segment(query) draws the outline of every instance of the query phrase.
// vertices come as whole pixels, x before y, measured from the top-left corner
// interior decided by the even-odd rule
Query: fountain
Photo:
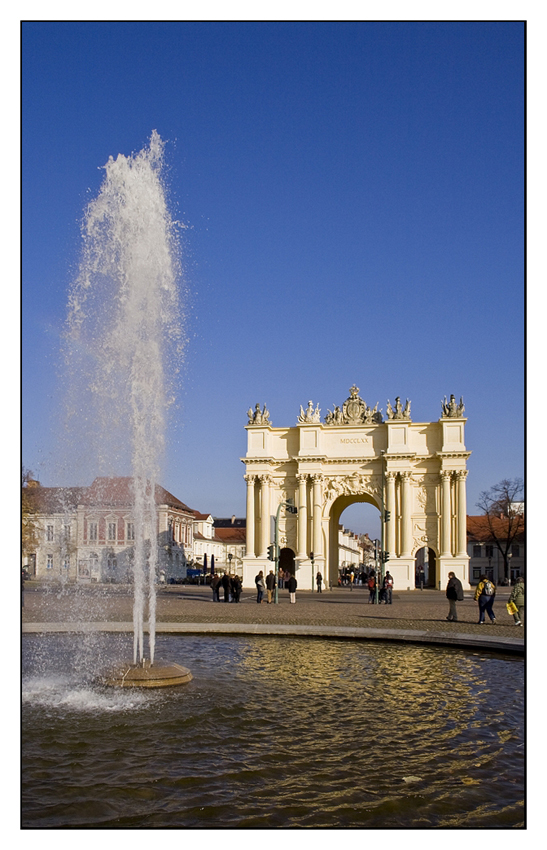
[[[131,156],[110,157],[98,196],[88,204],[82,226],[83,250],[78,273],[69,293],[65,356],[72,387],[68,395],[70,420],[79,419],[85,445],[95,446],[98,468],[112,470],[128,464],[131,469],[135,537],[133,565],[134,602],[133,607],[133,662],[106,676],[106,681],[112,685],[153,687],[189,681],[189,671],[176,665],[159,666],[154,664],[156,617],[157,534],[155,491],[165,440],[165,415],[173,397],[171,363],[180,364],[183,349],[177,281],[180,276],[177,225],[169,216],[161,174],[164,144],[157,132],[153,130],[148,147]],[[144,655],[144,622],[146,603],[148,607],[149,660]],[[92,415],[88,415],[90,400],[94,402]]]

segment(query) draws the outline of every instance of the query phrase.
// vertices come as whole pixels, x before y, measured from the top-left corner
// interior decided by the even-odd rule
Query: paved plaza
[[[256,603],[256,593],[244,589],[239,603],[214,603],[210,587],[189,585],[160,588],[157,597],[157,632],[218,633],[300,635],[420,642],[506,651],[520,654],[524,652],[524,628],[515,627],[504,606],[510,594],[508,588],[498,590],[494,607],[497,623],[478,626],[478,607],[472,592],[466,592],[464,601],[458,604],[458,622],[447,622],[448,604],[444,591],[424,590],[394,592],[392,605],[373,605],[368,602],[369,590],[358,586],[353,589],[337,588],[319,593],[303,590],[297,591],[296,604],[290,604],[288,592],[280,589],[278,604]],[[131,587],[96,585],[62,588],[27,582],[22,618],[23,632],[107,630],[112,631],[131,631],[133,598]]]

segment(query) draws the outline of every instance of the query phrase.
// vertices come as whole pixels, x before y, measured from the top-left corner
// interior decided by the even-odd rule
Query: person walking
[[[479,609],[479,624],[484,624],[485,620],[485,613],[487,613],[493,625],[496,621],[493,608],[495,598],[496,588],[494,582],[485,575],[481,575],[480,579],[475,592],[474,599],[478,601]]]
[[[448,581],[446,589],[446,596],[449,601],[449,612],[446,618],[449,621],[458,621],[456,602],[464,600],[463,588],[460,580],[456,576],[454,572],[450,571],[448,574]]]
[[[273,570],[270,571],[266,578],[267,600],[267,604],[271,604],[273,595],[275,590],[276,578]]]
[[[255,584],[257,588],[257,602],[258,604],[262,603],[265,588],[265,584],[262,570],[261,569],[255,578]]]
[[[318,571],[316,577],[317,592],[322,594],[322,576],[321,572]]]
[[[219,574],[215,573],[211,580],[211,586],[213,594],[213,602],[220,602],[220,590],[221,578]]]
[[[386,571],[383,582],[383,595],[385,604],[392,604],[392,590],[394,585],[394,581],[389,571]]]
[[[223,588],[224,594],[224,602],[227,603],[230,601],[230,593],[231,583],[229,575],[225,572],[222,576],[221,583]]]
[[[509,602],[512,602],[517,608],[517,612],[513,613],[514,621],[514,625],[519,626],[523,626],[525,601],[525,587],[524,578],[518,576],[510,594]]]
[[[369,577],[367,582],[369,590],[369,604],[375,604],[376,586],[376,581],[374,573],[371,573]]]
[[[294,575],[291,574],[289,579],[287,583],[290,599],[290,603],[295,604],[296,602],[296,597],[297,581]]]
[[[284,572],[282,568],[278,568],[278,589],[283,589],[284,585]]]
[[[354,579],[355,575],[353,571],[354,570],[351,570],[349,576],[349,580],[350,588],[351,592],[353,589]]]

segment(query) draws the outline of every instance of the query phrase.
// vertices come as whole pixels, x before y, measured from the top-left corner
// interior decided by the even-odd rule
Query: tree
[[[505,579],[510,580],[509,555],[512,543],[521,538],[524,532],[524,513],[522,505],[524,486],[521,478],[503,480],[489,489],[480,493],[477,507],[482,511],[485,518],[486,528],[491,541],[500,552],[503,558]]]

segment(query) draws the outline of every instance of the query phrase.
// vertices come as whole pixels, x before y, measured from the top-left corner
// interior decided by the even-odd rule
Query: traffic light
[[[386,522],[390,521],[391,516],[391,512],[387,510],[385,510],[384,513],[384,521]]]
[[[289,513],[293,514],[297,514],[298,510],[298,509],[296,506],[292,505],[286,505],[286,511]]]
[[[268,547],[267,551],[268,555],[267,556],[269,560],[274,561],[275,559],[275,546],[276,545],[272,544]]]
[[[384,563],[390,560],[390,554],[388,551],[384,551],[383,553],[382,551],[382,562]]]

